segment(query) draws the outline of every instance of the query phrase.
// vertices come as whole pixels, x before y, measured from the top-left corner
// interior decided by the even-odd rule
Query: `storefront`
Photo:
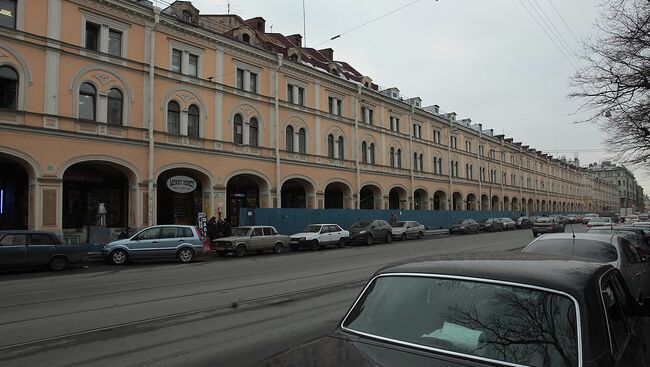
[[[202,198],[202,193],[203,189],[201,181],[194,171],[189,169],[172,169],[162,173],[158,178],[157,183],[157,224],[197,224],[197,214],[203,211]]]
[[[11,160],[0,157],[0,230],[13,229],[28,229],[28,173],[21,165]]]

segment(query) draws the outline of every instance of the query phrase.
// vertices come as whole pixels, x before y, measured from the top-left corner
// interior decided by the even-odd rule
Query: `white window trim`
[[[107,29],[104,33],[103,28],[106,27],[121,32],[122,36],[121,44],[122,48],[120,58],[128,58],[128,30],[131,25],[113,19],[83,10],[81,10],[81,42],[80,47],[86,51],[86,23],[89,22],[97,24],[101,27],[100,32],[99,51],[103,53],[108,54],[109,33]],[[103,48],[106,52],[102,51]]]
[[[205,50],[173,39],[168,39],[168,60],[169,70],[172,71],[172,55],[174,49],[178,50],[182,52],[181,61],[181,73],[191,77],[202,78],[203,61],[204,57]],[[192,54],[198,56],[197,72],[196,76],[188,74],[189,66],[189,54]]]
[[[288,100],[288,95],[287,90],[289,85],[297,86],[298,87],[303,89],[303,105],[297,104],[298,96],[294,96],[296,101],[292,103],[302,106],[306,106],[308,101],[307,94],[307,84],[306,82],[295,79],[288,77],[285,76],[285,92],[287,102]]]

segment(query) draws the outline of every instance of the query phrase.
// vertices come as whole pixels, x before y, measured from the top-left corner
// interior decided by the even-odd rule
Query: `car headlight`
[[[359,234],[364,234],[368,232],[364,230],[362,231],[360,231]]]

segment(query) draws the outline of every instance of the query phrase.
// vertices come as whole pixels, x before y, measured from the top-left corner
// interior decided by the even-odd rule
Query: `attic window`
[[[298,60],[298,55],[295,53],[294,53],[290,55],[289,56],[288,58],[293,61],[297,62]]]
[[[187,10],[183,10],[182,15],[183,13],[183,20],[190,23],[194,23],[194,20],[193,16],[191,12]]]
[[[369,82],[365,81],[364,84],[365,87],[369,87]]]
[[[334,76],[339,76],[338,70],[337,69],[333,67],[331,70],[331,74],[336,75]]]
[[[250,35],[249,35],[245,33],[245,34],[242,35],[242,41],[246,43],[250,44]]]

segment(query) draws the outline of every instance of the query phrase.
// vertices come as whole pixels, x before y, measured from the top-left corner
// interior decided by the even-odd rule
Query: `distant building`
[[[640,211],[644,205],[643,200],[643,189],[637,183],[634,174],[629,171],[625,166],[613,164],[609,161],[604,161],[600,163],[593,163],[589,165],[589,171],[596,176],[616,185],[618,189],[619,208],[633,208]]]

